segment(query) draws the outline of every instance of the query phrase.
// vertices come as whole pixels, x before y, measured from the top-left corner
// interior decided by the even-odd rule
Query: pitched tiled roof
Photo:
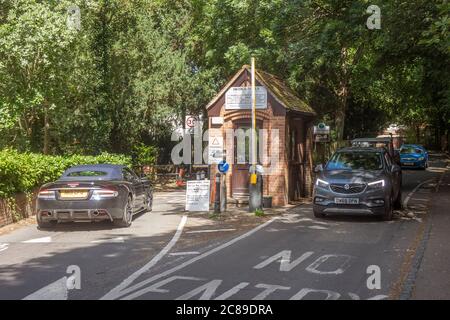
[[[304,101],[300,99],[292,89],[283,81],[279,78],[271,74],[257,69],[255,73],[256,73],[256,78],[265,85],[268,90],[277,98],[286,109],[307,113],[316,114],[314,110]]]

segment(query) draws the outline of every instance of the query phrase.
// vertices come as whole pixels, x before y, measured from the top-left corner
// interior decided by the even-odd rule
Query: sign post
[[[327,143],[330,142],[330,126],[328,126],[324,123],[319,123],[316,127],[315,125],[313,129],[314,141],[313,139],[314,143],[315,151],[317,148],[317,143],[319,143],[320,149],[319,154],[321,154],[321,162],[325,162],[326,160],[327,146],[325,145],[324,147],[323,143]]]
[[[250,160],[251,158],[249,193],[249,212],[253,212],[257,210],[262,208],[262,175],[257,173],[257,147],[256,124],[256,94],[255,63],[255,59],[253,56],[251,59],[251,75],[252,97],[252,122],[251,149]]]
[[[256,151],[257,153],[256,146],[256,91],[255,86],[256,88],[255,77],[255,59],[253,56],[251,59],[251,71],[252,105],[252,126],[251,149],[251,162],[252,168],[250,182],[252,184],[256,184]]]
[[[229,169],[229,165],[226,161],[225,156],[224,156],[222,161],[218,164],[218,170],[222,173],[221,177],[222,179],[220,187],[220,212],[225,212],[227,207],[227,198],[226,177],[226,173]]]

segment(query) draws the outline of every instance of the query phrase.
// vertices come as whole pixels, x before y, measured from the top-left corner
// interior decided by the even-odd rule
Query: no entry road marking
[[[134,285],[127,288],[127,286],[133,281],[128,281],[124,284],[125,281],[120,285],[106,294],[106,295],[101,298],[102,300],[109,299],[117,299],[123,296],[126,296],[122,299],[132,299],[140,296],[144,294],[150,290],[144,287],[157,280],[168,276],[190,265],[215,253],[226,248],[243,239],[248,237],[273,222],[277,218],[272,218],[272,219],[262,224],[242,235],[235,238],[204,253],[159,274],[153,276]],[[122,290],[115,289],[117,288],[122,289]],[[137,291],[133,293],[133,291]]]

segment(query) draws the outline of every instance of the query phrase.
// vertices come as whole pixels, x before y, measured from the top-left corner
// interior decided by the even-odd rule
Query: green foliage
[[[134,156],[133,161],[135,165],[152,165],[156,164],[158,155],[158,150],[156,147],[152,146],[148,146],[142,143],[137,145],[134,148]]]
[[[334,139],[371,132],[392,122],[414,126],[430,124],[444,133],[450,126],[449,2],[445,0],[390,0],[374,3],[364,0],[317,0],[311,1],[255,0],[182,0],[134,1],[112,0],[84,1],[0,0],[0,148],[11,147],[21,151],[36,152],[46,149],[49,154],[89,154],[101,151],[131,154],[138,143],[155,146],[159,152],[158,160],[165,162],[172,146],[170,134],[174,126],[180,126],[185,114],[203,112],[207,102],[242,64],[248,64],[251,56],[256,56],[257,67],[275,74],[288,82],[294,90],[318,112],[321,119],[332,125]],[[66,27],[67,7],[73,3],[81,8],[81,28],[78,32]],[[367,30],[367,6],[377,3],[381,9],[381,30]]]
[[[82,164],[88,164],[107,163],[131,165],[131,158],[121,155],[102,153],[97,156],[84,156],[80,155],[64,156],[53,156],[31,153],[20,153],[15,150],[10,149],[0,150],[0,197],[4,197],[12,195],[19,192],[26,192],[45,183],[53,181],[60,177],[64,170],[72,166]]]
[[[254,213],[256,215],[254,216],[261,217],[265,215],[265,214],[263,210],[258,208],[257,208]]]

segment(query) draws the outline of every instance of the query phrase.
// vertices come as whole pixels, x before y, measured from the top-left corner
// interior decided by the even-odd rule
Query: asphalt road
[[[414,264],[420,251],[421,240],[426,231],[430,204],[436,184],[444,169],[445,161],[435,158],[427,171],[403,170],[403,199],[409,205],[390,222],[381,222],[371,217],[332,217],[324,219],[314,219],[310,206],[302,205],[253,228],[215,230],[203,220],[182,216],[183,195],[179,193],[157,194],[154,211],[137,217],[130,229],[115,229],[106,224],[71,224],[59,226],[53,231],[39,231],[34,224],[0,237],[0,299],[265,299],[396,299],[409,298],[415,281]],[[203,234],[203,241],[192,241],[198,234]]]

